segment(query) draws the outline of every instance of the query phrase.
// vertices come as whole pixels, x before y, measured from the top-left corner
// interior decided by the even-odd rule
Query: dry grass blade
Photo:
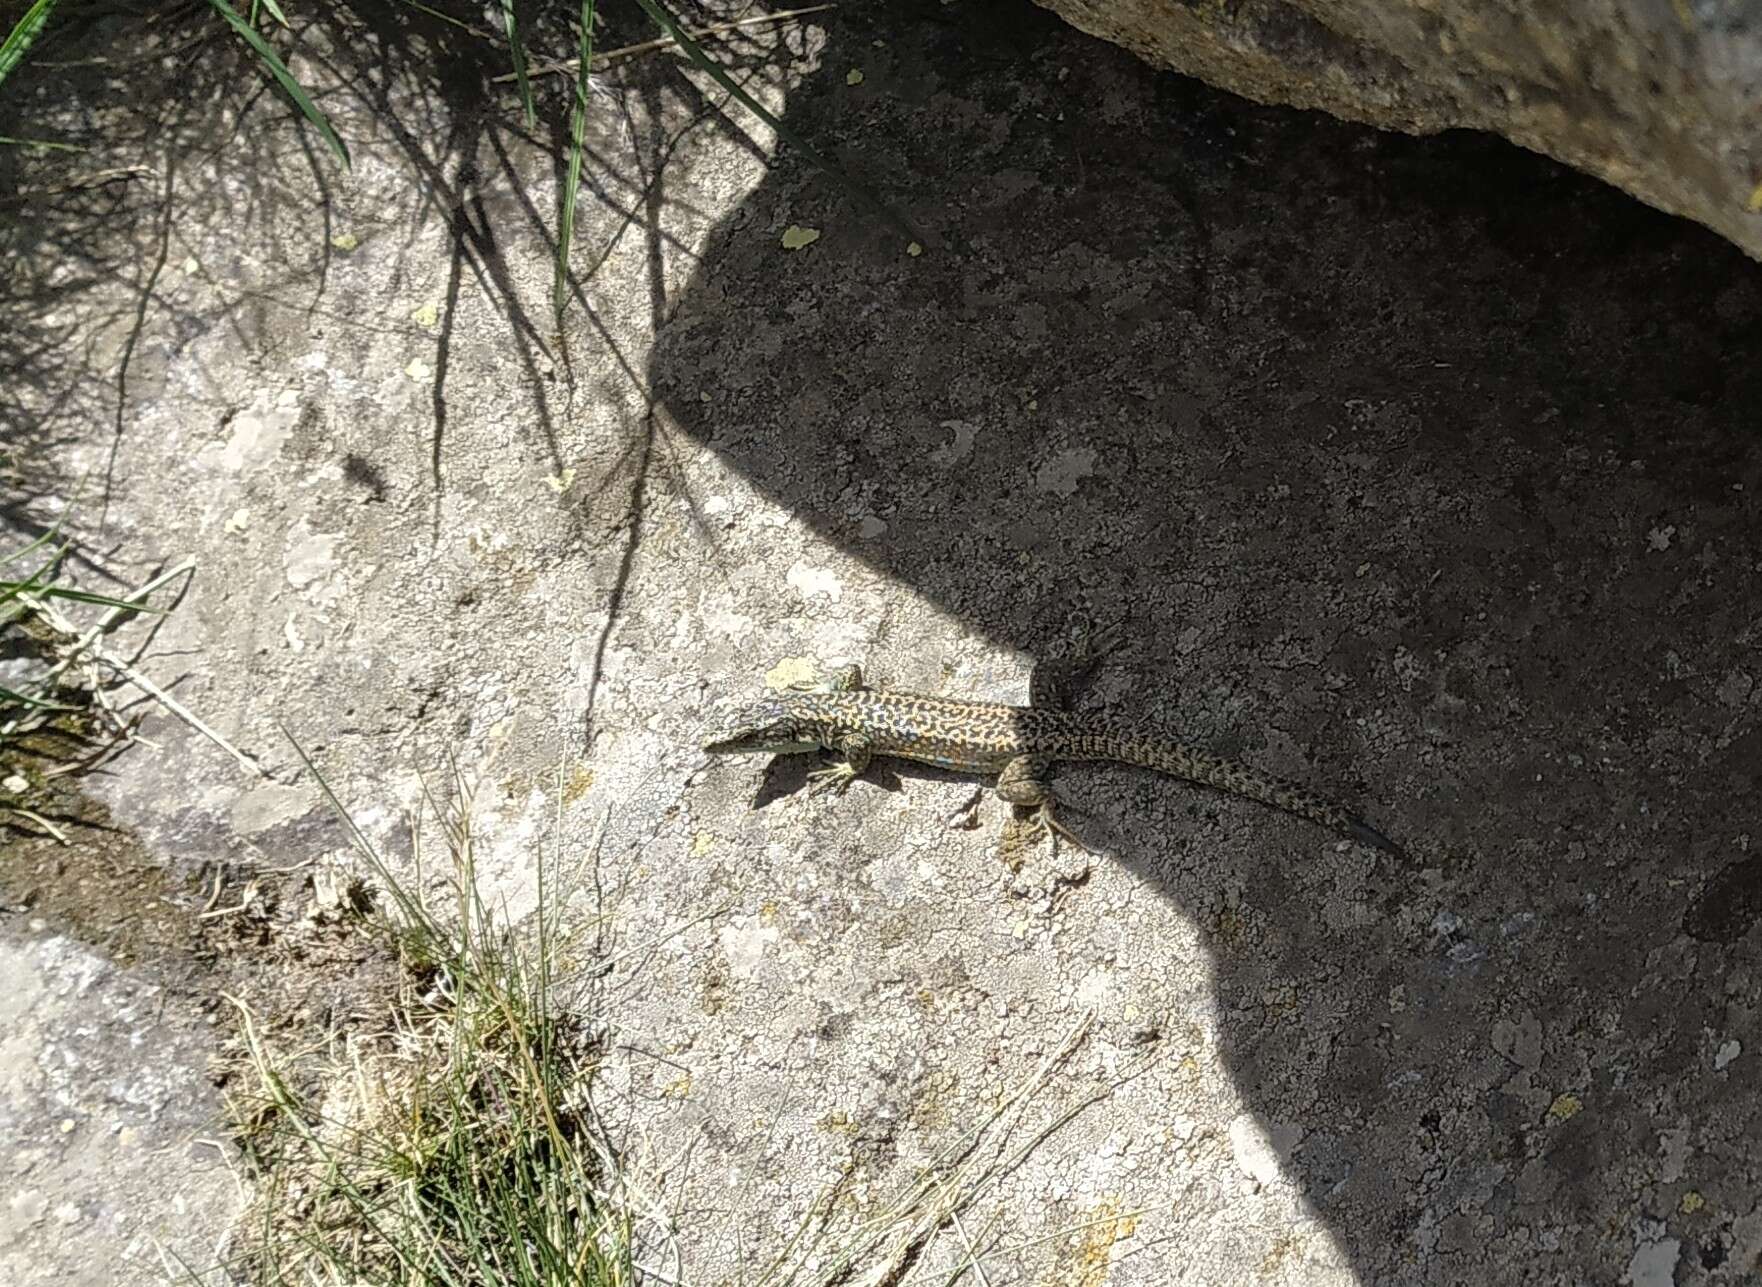
[[[61,844],[66,846],[70,842],[65,832],[39,813],[28,808],[9,806],[3,810],[9,814],[23,818],[34,824]]]
[[[933,1239],[945,1229],[953,1229],[966,1255],[960,1273],[973,1272],[976,1282],[985,1282],[984,1262],[994,1232],[988,1223],[976,1239],[969,1236],[962,1218],[984,1194],[1023,1162],[1030,1152],[1082,1111],[1106,1098],[1126,1077],[1056,1112],[1021,1144],[1011,1147],[1029,1109],[1037,1105],[1055,1072],[1069,1060],[1086,1038],[1094,1017],[1086,1013],[1069,1028],[1058,1044],[1016,1090],[938,1152],[934,1159],[873,1214],[840,1221],[838,1197],[849,1177],[834,1185],[813,1207],[794,1238],[756,1279],[757,1287],[834,1287],[851,1282],[866,1287],[890,1287],[903,1281],[910,1268]]]
[[[144,599],[169,582],[193,573],[195,564],[185,560],[125,595],[109,600],[110,609],[83,633],[77,631],[59,614],[49,615],[45,623],[52,629],[65,632],[57,643],[62,659],[34,678],[29,696],[41,698],[65,671],[88,657],[89,651],[103,635],[111,629],[124,614],[142,610]],[[12,597],[0,592],[0,624],[6,620],[4,612]],[[0,738],[11,730],[0,725]]]
[[[107,651],[97,640],[121,613],[144,610],[138,600],[165,582],[194,569],[187,561],[121,600],[62,590],[13,591],[15,600],[30,610],[70,647],[63,660],[37,679],[37,693],[41,694],[66,667],[80,661],[104,669],[150,696],[168,711],[231,756],[247,772],[263,777],[262,767],[129,662]],[[54,606],[54,597],[110,605],[110,610],[98,623],[83,634]],[[12,731],[15,721],[0,727],[0,738]],[[102,688],[94,684],[94,692],[101,695]]]
[[[25,676],[16,687],[0,687],[0,745],[43,728],[53,719],[94,710],[109,720],[111,739],[79,762],[90,766],[133,733],[110,707],[107,686],[110,678],[126,670],[126,679],[166,702],[167,708],[213,737],[213,732],[128,664],[110,655],[100,644],[102,636],[128,614],[160,611],[144,602],[148,596],[174,579],[190,574],[194,566],[186,561],[123,596],[99,595],[77,590],[57,582],[56,571],[64,551],[58,548],[23,580],[0,580],[0,630],[17,629],[24,633],[44,659],[42,668]],[[82,629],[61,610],[76,603],[106,608],[93,625]],[[76,667],[83,677],[83,693],[63,699],[60,687],[63,675]],[[53,531],[22,548],[0,556],[0,566],[8,565],[42,547],[54,536]]]

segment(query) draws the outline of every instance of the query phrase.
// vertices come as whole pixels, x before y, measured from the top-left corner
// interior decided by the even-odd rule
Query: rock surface
[[[49,932],[41,922],[0,923],[0,1156],[0,1280],[15,1287],[55,1284],[83,1287],[162,1281],[180,1265],[206,1274],[221,1256],[227,1219],[236,1207],[238,1186],[213,1134],[218,1104],[205,1067],[215,1032],[150,971],[123,969],[81,945]]]
[[[520,908],[542,848],[602,889],[613,1042],[599,1090],[677,1228],[681,1278],[715,1284],[780,1251],[829,1193],[833,1210],[870,1216],[1079,1037],[1025,1105],[1002,1157],[1081,1104],[923,1251],[926,1278],[982,1248],[992,1284],[1653,1282],[1702,1287],[1751,1281],[1762,1253],[1762,884],[1755,803],[1762,752],[1762,451],[1762,271],[1705,231],[1481,134],[1418,140],[1234,99],[1153,69],[1034,10],[862,5],[742,36],[737,52],[797,127],[850,161],[926,231],[921,258],[667,63],[631,61],[603,85],[577,253],[584,273],[559,337],[550,312],[550,220],[562,167],[507,101],[485,108],[495,51],[412,10],[399,40],[330,32],[331,108],[356,161],[339,177],[239,67],[179,66],[183,111],[107,117],[105,94],[151,93],[136,80],[94,85],[95,147],[177,149],[158,181],[79,189],[32,213],[0,335],[34,357],[29,461],[56,461],[15,510],[59,514],[57,480],[112,477],[106,518],[77,511],[76,531],[122,583],[188,555],[199,573],[138,662],[263,767],[260,777],[163,715],[97,789],[170,865],[214,859],[270,868],[347,856],[348,843],[280,730],[298,736],[367,833],[407,853],[402,817],[455,756],[477,785],[480,871]],[[839,800],[797,798],[803,767],[704,761],[697,739],[773,675],[849,658],[898,686],[1019,698],[1029,665],[1084,620],[1126,623],[1127,641],[1086,699],[1354,799],[1413,855],[1401,867],[1262,809],[1120,770],[1066,771],[1073,822],[1111,857],[1000,850],[994,800],[971,832],[949,824],[972,782],[884,763]],[[251,149],[214,145],[215,121],[239,110]]]
[[[1149,60],[1259,101],[1324,110],[1350,120],[1421,134],[1461,127],[1487,130],[1589,172],[1666,211],[1700,221],[1757,257],[1762,254],[1762,11],[1748,0],[1553,0],[1539,4],[1494,0],[1251,0],[1227,4],[1172,4],[1162,0],[1038,0],[1081,29],[1123,46]]]

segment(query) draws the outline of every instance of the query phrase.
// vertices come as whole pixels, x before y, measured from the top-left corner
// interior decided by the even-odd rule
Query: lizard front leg
[[[829,693],[856,692],[865,688],[861,669],[857,664],[850,664],[827,671],[817,680],[795,682],[787,686],[794,691]]]
[[[867,768],[872,756],[871,744],[868,739],[856,734],[849,734],[839,739],[832,749],[843,757],[842,761],[808,774],[809,794],[815,795],[827,792],[842,795]]]
[[[1058,820],[1056,813],[1057,799],[1048,781],[1053,763],[1050,758],[1039,756],[1020,756],[1008,762],[1000,774],[995,790],[998,796],[1013,806],[1034,810],[1034,822],[1050,835],[1063,837],[1085,853],[1094,853],[1078,836]]]

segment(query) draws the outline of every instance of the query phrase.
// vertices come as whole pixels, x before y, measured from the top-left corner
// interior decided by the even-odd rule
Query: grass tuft
[[[634,0],[662,35],[662,40],[620,51],[613,56],[673,47],[858,203],[895,229],[907,240],[909,253],[919,254],[923,238],[911,222],[775,115],[706,52],[702,38],[747,26],[796,18],[835,7],[826,3],[772,14],[750,15],[693,32],[686,30],[666,0]],[[571,103],[564,187],[560,200],[553,285],[553,310],[560,323],[567,307],[569,267],[581,184],[598,0],[579,0],[578,57],[540,70],[549,71],[573,65],[575,83]],[[249,49],[265,74],[272,79],[345,170],[352,166],[349,149],[323,109],[287,65],[259,18],[288,31],[292,27],[279,0],[251,0],[242,13],[235,0],[206,0],[211,9]],[[515,0],[498,0],[499,33],[486,32],[419,0],[401,0],[406,5],[483,38],[506,43],[512,70],[507,78],[514,81],[526,129],[534,128],[539,114],[534,92],[525,8]],[[35,0],[0,42],[0,83],[20,64],[53,15],[60,0]],[[0,138],[0,144],[78,151],[55,141]]]
[[[396,945],[401,977],[387,1032],[332,1042],[316,1067],[272,1049],[250,1007],[236,1000],[252,1089],[231,1099],[236,1129],[255,1188],[243,1255],[229,1272],[259,1286],[374,1283],[395,1287],[625,1287],[641,1280],[635,1255],[640,1219],[590,1097],[598,1060],[595,1036],[554,994],[565,940],[541,872],[537,911],[517,926],[495,911],[477,884],[468,793],[456,775],[452,804],[431,806],[440,817],[450,867],[441,906],[432,905],[420,884],[399,881],[344,813],[349,832],[386,896],[376,922]]]

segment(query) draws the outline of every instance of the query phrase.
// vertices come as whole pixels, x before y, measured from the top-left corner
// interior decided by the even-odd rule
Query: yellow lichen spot
[[[572,467],[565,467],[559,474],[546,477],[546,483],[556,494],[560,495],[567,491],[576,476],[576,470]]]
[[[1582,1100],[1574,1094],[1566,1092],[1557,1096],[1547,1110],[1547,1115],[1551,1120],[1566,1121],[1577,1115],[1583,1108]]]
[[[563,791],[563,801],[566,805],[574,803],[592,787],[595,776],[593,771],[584,765],[578,765],[565,785]]]
[[[1282,1274],[1282,1270],[1292,1261],[1298,1259],[1304,1245],[1304,1240],[1299,1234],[1285,1233],[1278,1236],[1273,1242],[1260,1266],[1260,1273],[1264,1278]]]
[[[348,253],[357,249],[360,243],[358,238],[355,234],[348,232],[344,232],[334,235],[330,240],[331,246],[340,252]]]
[[[700,858],[710,853],[715,846],[717,839],[713,833],[706,831],[700,831],[694,836],[690,850],[692,858]]]
[[[831,1134],[853,1136],[857,1133],[857,1125],[846,1111],[835,1109],[824,1115],[816,1124],[819,1130]]]
[[[1079,1284],[1083,1287],[1100,1287],[1107,1281],[1115,1244],[1131,1236],[1137,1227],[1138,1213],[1119,1214],[1120,1203],[1117,1196],[1107,1195],[1095,1206],[1084,1220],[1080,1235],[1073,1239],[1072,1263],[1062,1267],[1057,1282]]]
[[[907,1119],[919,1133],[932,1138],[942,1135],[951,1123],[951,1105],[960,1100],[960,1081],[953,1073],[943,1072],[927,1077],[913,1097],[907,1111]]]
[[[678,1099],[684,1099],[688,1097],[692,1087],[692,1078],[690,1074],[686,1074],[666,1086],[662,1092],[664,1097]]]
[[[911,257],[915,258],[921,256],[923,252],[923,246],[919,243],[915,241],[908,244],[906,253]]]
[[[1246,918],[1238,907],[1226,906],[1218,912],[1213,928],[1214,936],[1223,944],[1234,946],[1246,940],[1248,936],[1248,923]]]
[[[784,249],[793,251],[802,249],[818,240],[821,234],[819,230],[792,224],[782,235],[781,243]]]
[[[1703,1195],[1697,1191],[1692,1189],[1683,1193],[1679,1202],[1679,1211],[1685,1215],[1693,1214],[1705,1208],[1707,1204]]]
[[[438,324],[438,308],[433,302],[423,304],[414,310],[410,316],[412,321],[425,328],[432,328]]]
[[[1762,213],[1762,183],[1758,183],[1753,189],[1747,203],[1747,208],[1750,213]]]
[[[780,660],[765,676],[765,687],[776,690],[801,686],[813,682],[817,675],[815,665],[809,658],[791,657]]]
[[[766,926],[774,925],[778,917],[779,911],[778,904],[772,900],[766,900],[759,908],[759,920],[761,925]]]
[[[853,87],[862,84],[865,78],[863,71],[861,69],[853,68],[847,73],[846,80],[846,84]]]
[[[411,360],[405,369],[405,373],[413,382],[425,382],[433,373],[433,368],[421,358]]]

